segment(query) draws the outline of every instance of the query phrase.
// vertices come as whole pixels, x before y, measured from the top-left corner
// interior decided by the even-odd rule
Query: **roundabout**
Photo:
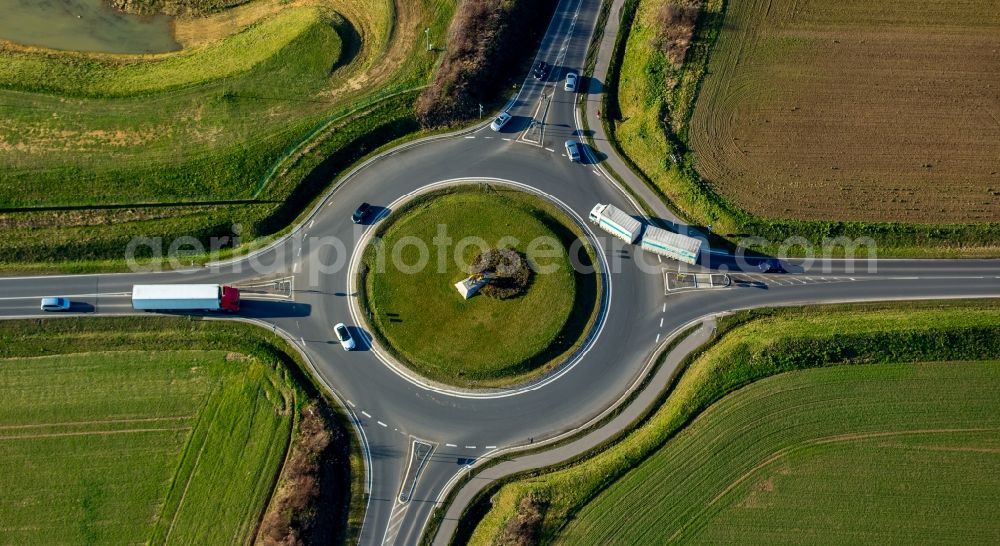
[[[500,180],[474,182],[447,181],[393,206],[391,215],[376,226],[354,251],[361,254],[356,271],[359,312],[387,364],[425,382],[496,393],[496,389],[528,385],[565,366],[592,337],[602,307],[604,273],[584,225],[553,202]],[[476,285],[467,299],[457,287],[466,279]]]

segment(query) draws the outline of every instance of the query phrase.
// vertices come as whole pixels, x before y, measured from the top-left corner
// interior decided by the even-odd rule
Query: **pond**
[[[181,47],[174,39],[171,26],[171,18],[166,16],[137,16],[126,14],[111,7],[102,0],[0,0],[0,39],[8,40],[22,44],[64,50],[119,53],[150,53],[177,50]]]

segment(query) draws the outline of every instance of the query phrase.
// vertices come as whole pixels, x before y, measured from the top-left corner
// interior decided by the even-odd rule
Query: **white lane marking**
[[[600,174],[596,169],[592,169],[593,173],[599,176],[600,176]]]
[[[451,448],[457,447],[457,445],[449,443],[445,443],[446,447],[453,447]]]
[[[663,327],[664,319],[662,316],[660,320],[660,325],[659,325],[661,329]]]
[[[663,303],[662,312],[664,312],[665,314],[666,308],[666,304],[665,302]]]
[[[465,448],[468,449],[476,449],[476,446],[473,445],[473,446],[466,445]]]
[[[131,296],[131,293],[124,292],[122,293],[78,294],[61,295],[62,297],[69,298],[98,297],[122,297]],[[0,301],[21,300],[40,300],[43,296],[18,296],[14,297],[0,297]]]
[[[305,346],[305,344],[304,337],[301,337],[300,335],[300,341],[301,345]]]
[[[314,224],[315,223],[315,219],[311,219],[307,227],[307,229],[311,228]]]
[[[366,417],[369,418],[373,417],[371,415],[364,411],[360,412]]]
[[[656,343],[658,343],[660,339],[661,335],[659,332],[656,337]]]
[[[297,256],[301,256],[302,248],[303,247],[299,247],[297,252]]]
[[[547,148],[543,148],[546,150],[550,152],[553,152],[554,154],[555,150],[554,149],[546,147]]]
[[[346,400],[349,405],[353,408],[356,408],[356,405],[350,400]]]
[[[662,259],[660,255],[659,254],[655,255],[657,256],[658,262],[662,264]]]
[[[293,265],[293,273],[298,273],[300,270],[300,262],[295,262]]]
[[[509,138],[503,137],[505,138],[501,138],[505,141],[509,142],[512,140]]]
[[[387,424],[381,421],[377,421],[377,424],[383,427],[387,428]]]
[[[488,136],[484,137],[484,139],[492,139],[496,138],[491,136]]]
[[[473,135],[469,136],[465,136],[464,138],[469,139],[474,139],[477,137]]]
[[[496,446],[485,446],[485,449],[496,449]]]

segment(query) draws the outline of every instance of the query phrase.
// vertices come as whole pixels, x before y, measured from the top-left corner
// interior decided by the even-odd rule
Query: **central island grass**
[[[972,543],[995,544],[1000,538],[1000,506],[995,501],[1000,485],[1000,362],[965,362],[849,366],[793,372],[765,379],[723,399],[658,452],[592,500],[570,523],[558,544],[660,544],[670,541],[712,544],[844,543]]]
[[[576,347],[594,316],[598,282],[595,274],[580,274],[573,269],[567,250],[580,235],[575,226],[561,211],[533,196],[517,191],[461,189],[422,197],[394,215],[395,220],[380,229],[384,267],[380,267],[379,249],[372,245],[366,251],[363,277],[364,301],[370,312],[373,332],[391,353],[420,374],[437,381],[466,386],[497,386],[525,380],[531,375],[548,369]],[[469,275],[462,265],[469,265],[481,247],[460,244],[465,237],[479,237],[489,245],[508,246],[526,255],[537,267],[527,291],[517,298],[502,301],[480,294],[465,301],[453,285]],[[414,274],[407,269],[418,262],[421,253],[417,246],[406,242],[419,240],[428,248],[428,265]],[[532,260],[531,243],[548,237],[547,256]],[[440,256],[434,241],[442,227],[453,241]],[[589,251],[579,253],[586,261],[593,261]],[[550,266],[554,272],[537,272]]]
[[[292,432],[293,387],[267,366],[250,357],[218,351],[98,352],[0,360],[0,482],[5,486],[0,501],[0,542],[13,544],[92,543],[123,544],[143,543],[210,544],[245,543],[251,539],[283,460]]]

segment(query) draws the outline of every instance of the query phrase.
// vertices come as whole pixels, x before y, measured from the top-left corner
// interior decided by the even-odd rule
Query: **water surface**
[[[64,50],[122,53],[148,53],[178,50],[180,45],[174,40],[169,17],[165,16],[140,17],[123,13],[105,4],[104,0],[0,0],[0,38],[22,44]]]

